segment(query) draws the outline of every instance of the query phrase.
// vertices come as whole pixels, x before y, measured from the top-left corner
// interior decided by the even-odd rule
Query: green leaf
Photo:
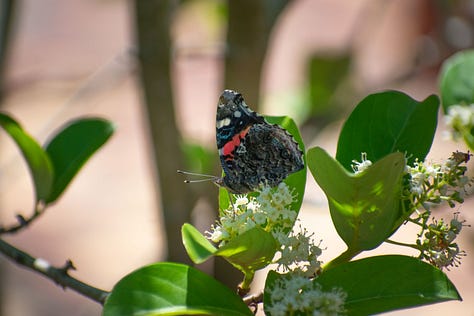
[[[237,237],[218,249],[215,254],[224,258],[244,273],[253,272],[266,266],[270,263],[273,258],[278,246],[272,234],[258,227],[256,227],[249,230]]]
[[[251,312],[238,295],[224,285],[202,272],[186,265],[174,263],[157,263],[139,269],[126,276],[115,285],[104,305],[103,316],[125,316],[138,315],[142,316],[161,315],[192,315],[253,316]]]
[[[374,162],[391,153],[396,152],[406,153],[410,166],[416,159],[423,161],[430,149],[436,128],[439,103],[438,97],[432,95],[420,102],[413,99],[403,93],[394,90],[370,95],[360,102],[346,121],[341,132],[338,142],[336,158],[346,169],[351,171],[352,160],[360,161],[362,152],[368,153],[366,158]]]
[[[267,275],[266,277],[264,289],[263,294],[263,306],[265,314],[271,316],[271,314],[268,310],[267,308],[269,307],[271,295],[271,291],[274,287],[275,282],[280,278],[285,277],[285,274],[280,274],[272,270],[270,270]]]
[[[189,142],[184,142],[181,146],[182,151],[184,155],[186,162],[186,168],[189,170],[193,170],[193,172],[205,174],[209,174],[213,172],[217,157],[217,153],[215,149],[210,149],[200,145]]]
[[[220,187],[218,193],[218,198],[220,214],[221,216],[221,211],[224,210],[228,209],[231,206],[230,201],[230,194],[225,187]]]
[[[329,291],[334,288],[341,288],[348,294],[345,306],[350,316],[361,315],[371,315],[394,310],[408,308],[451,300],[462,300],[455,287],[445,274],[436,268],[416,258],[398,255],[387,255],[383,256],[371,257],[346,263],[324,272],[314,281],[322,285],[324,291]]]
[[[337,56],[331,55],[329,56],[312,56],[309,65],[309,84],[310,104],[312,108],[313,115],[320,114],[326,112],[331,111],[331,105],[336,105],[333,98],[335,93],[347,75],[351,64],[351,59],[349,55]]]
[[[74,177],[81,168],[92,155],[98,149],[106,142],[113,133],[114,129],[113,125],[107,120],[96,118],[82,118],[70,122],[65,126],[44,146],[46,151],[49,155],[54,168],[55,176],[51,194],[47,197],[46,202],[51,203],[57,200]]]
[[[331,216],[337,232],[347,245],[351,253],[357,253],[361,251],[375,248],[393,233],[394,226],[402,215],[400,208],[400,197],[401,181],[405,164],[404,154],[400,153],[393,153],[379,160],[362,173],[356,174],[347,172],[342,165],[332,158],[322,148],[316,147],[309,150],[307,155],[309,168],[313,176],[328,198]]]
[[[201,263],[205,261],[215,253],[217,249],[211,244],[205,236],[203,236],[193,225],[186,223],[182,227],[182,238],[183,244],[189,256],[193,262],[197,264]]]
[[[474,76],[472,75],[474,72],[474,50],[466,50],[455,54],[445,61],[443,64],[440,76],[440,88],[444,113],[447,113],[449,106],[456,104],[469,104],[474,103]]]
[[[36,141],[11,117],[4,113],[0,113],[0,126],[10,135],[17,145],[26,161],[33,179],[34,187],[35,187],[36,201],[45,200],[50,194],[53,182],[54,172],[51,162],[48,156]]]

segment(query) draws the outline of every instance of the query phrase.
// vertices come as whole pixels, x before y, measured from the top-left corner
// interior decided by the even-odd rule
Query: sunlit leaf
[[[385,256],[371,257],[342,264],[322,273],[315,281],[323,286],[323,290],[328,291],[334,288],[340,288],[348,294],[345,306],[349,315],[371,315],[394,310],[408,308],[452,300],[461,300],[460,294],[444,272],[416,258],[398,255],[387,255]]]
[[[350,173],[344,169],[342,165],[331,157],[322,148],[316,147],[309,150],[307,155],[309,168],[315,179],[326,195],[328,200],[332,219],[338,233],[353,253],[375,248],[393,233],[394,226],[402,215],[400,208],[400,199],[401,179],[405,165],[404,155],[400,153],[393,153],[376,162],[363,173],[357,174]]]
[[[47,197],[46,202],[51,203],[57,200],[72,180],[77,173],[86,162],[109,138],[113,134],[114,128],[113,124],[106,120],[97,118],[82,118],[70,122],[63,127],[44,147],[50,158],[54,168],[55,176],[52,191]]]
[[[219,248],[215,254],[224,258],[243,272],[248,271],[255,271],[268,265],[273,258],[277,249],[277,243],[271,233],[267,232],[260,228],[256,227],[249,230],[237,237],[233,239],[223,246]]]
[[[182,264],[172,263],[157,263],[139,269],[126,276],[117,283],[104,304],[103,316],[123,316],[138,315],[142,316],[173,315],[205,315],[228,316],[252,316],[253,314],[243,302],[240,297],[230,289],[201,271]]]
[[[45,200],[49,196],[53,185],[54,173],[51,161],[48,155],[40,146],[15,120],[5,113],[0,113],[0,125],[16,143],[26,161],[33,179],[36,197],[36,201]]]
[[[474,103],[474,76],[472,75],[474,72],[474,50],[468,50],[459,52],[452,56],[443,63],[442,69],[440,75],[440,90],[444,112],[447,113],[449,106],[456,104],[466,105]]]
[[[205,261],[215,253],[217,249],[211,244],[205,236],[203,236],[193,225],[186,223],[182,227],[182,240],[186,250],[189,256],[193,262],[198,264]]]

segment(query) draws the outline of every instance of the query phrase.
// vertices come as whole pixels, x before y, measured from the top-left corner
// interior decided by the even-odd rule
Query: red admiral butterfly
[[[288,175],[304,168],[303,154],[294,138],[284,129],[278,125],[269,123],[260,115],[249,108],[240,93],[230,90],[224,90],[219,99],[216,117],[216,137],[219,156],[224,173],[224,177],[207,176],[218,185],[225,187],[231,192],[243,194],[257,190],[261,184],[273,187],[282,182]],[[181,174],[200,175],[192,173],[177,170]],[[198,180],[196,181],[205,181],[210,179]],[[197,182],[187,180],[184,182]]]
[[[282,182],[288,175],[304,168],[303,154],[294,138],[284,129],[278,125],[267,123],[264,118],[249,108],[245,102],[241,94],[231,90],[224,90],[219,99],[216,118],[216,137],[219,156],[225,176],[215,180],[216,184],[226,187],[233,193],[246,193],[257,190],[261,183],[273,187]]]

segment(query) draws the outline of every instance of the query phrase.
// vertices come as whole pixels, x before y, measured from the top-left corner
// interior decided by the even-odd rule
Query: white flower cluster
[[[446,202],[453,208],[456,202],[460,203],[464,202],[465,188],[469,183],[469,178],[465,175],[467,168],[462,164],[469,160],[470,154],[456,152],[442,164],[428,164],[424,162],[415,161],[413,168],[407,165],[405,171],[408,176],[409,187],[404,190],[404,197],[409,200],[413,208],[419,212],[422,208],[429,212],[431,205]]]
[[[257,197],[243,195],[237,196],[236,201],[231,205],[229,209],[223,211],[219,220],[216,224],[211,226],[211,232],[206,232],[210,240],[222,246],[228,241],[255,227],[259,226],[266,231],[274,233],[286,230],[290,230],[296,219],[297,213],[289,207],[294,202],[295,198],[287,185],[283,182],[273,188],[266,186],[262,187]]]
[[[465,164],[470,158],[470,153],[454,152],[451,157],[441,164],[430,164],[416,161],[413,167],[407,166],[406,170],[408,185],[403,194],[404,198],[410,202],[410,211],[415,211],[416,217],[409,220],[420,225],[421,231],[418,237],[416,248],[420,250],[420,258],[441,269],[459,265],[461,257],[465,256],[465,252],[460,250],[458,244],[453,242],[461,231],[464,221],[459,221],[457,212],[449,224],[442,220],[433,220],[432,224],[427,223],[431,215],[431,206],[447,202],[450,207],[455,207],[456,203],[463,203],[466,187],[470,183],[469,179],[465,174],[467,170]]]
[[[470,134],[471,129],[474,127],[474,103],[469,105],[453,105],[448,108],[448,113],[445,117],[446,124],[452,128],[452,130],[449,136],[454,140],[460,139],[464,134]]]
[[[456,267],[460,265],[460,257],[467,255],[464,251],[460,250],[458,244],[453,242],[461,231],[465,221],[461,221],[457,218],[459,213],[455,213],[453,218],[449,224],[444,222],[442,219],[438,221],[433,219],[433,223],[427,226],[427,230],[424,235],[424,239],[418,243],[422,251],[420,257],[426,260],[435,266],[441,269],[446,268],[449,270],[450,265]]]
[[[289,235],[283,232],[273,234],[281,246],[279,259],[274,262],[278,264],[278,269],[284,272],[291,271],[294,273],[308,277],[312,277],[321,267],[321,263],[318,259],[322,252],[320,247],[320,243],[316,244],[313,238],[314,234],[311,234],[300,226],[300,232],[293,232]]]
[[[283,181],[276,188],[262,187],[257,197],[242,195],[238,196],[232,206],[223,212],[218,222],[211,226],[211,231],[206,233],[210,240],[222,246],[234,238],[255,227],[259,227],[272,234],[279,245],[276,262],[280,270],[286,272],[291,271],[300,275],[313,276],[320,269],[321,263],[318,259],[321,253],[320,243],[316,244],[313,237],[307,230],[300,227],[300,231],[288,233],[294,226],[296,219],[297,213],[290,208],[295,198],[288,186]]]
[[[328,292],[324,292],[319,284],[308,278],[303,276],[293,276],[290,278],[282,277],[276,281],[272,288],[267,290],[269,295],[269,300],[265,302],[265,309],[273,316],[300,315],[328,316],[345,315],[344,303],[348,295],[340,289],[335,288]]]

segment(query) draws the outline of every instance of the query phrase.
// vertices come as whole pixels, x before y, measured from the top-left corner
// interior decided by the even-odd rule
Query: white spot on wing
[[[231,120],[232,119],[226,118],[223,119],[216,122],[216,126],[218,129],[223,127],[226,126],[230,125],[231,121]]]
[[[242,113],[239,111],[235,111],[234,113],[234,117],[239,118],[241,117]]]

